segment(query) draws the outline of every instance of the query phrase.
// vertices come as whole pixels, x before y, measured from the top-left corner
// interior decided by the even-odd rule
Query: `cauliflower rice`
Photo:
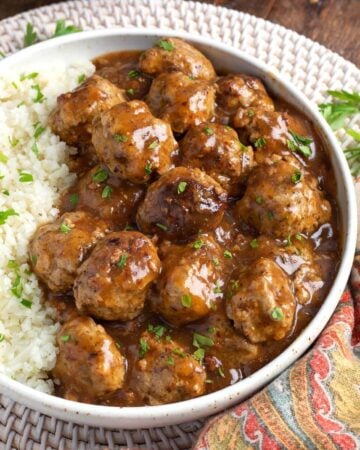
[[[0,372],[33,388],[49,393],[53,392],[53,384],[46,373],[54,367],[57,352],[55,338],[59,325],[55,322],[53,311],[45,302],[36,276],[31,273],[28,261],[28,244],[34,232],[39,225],[55,219],[59,215],[55,205],[61,191],[75,181],[75,175],[70,173],[65,161],[71,148],[61,141],[51,131],[47,125],[48,115],[55,105],[57,96],[62,93],[74,89],[85,74],[86,78],[95,70],[91,62],[82,62],[70,67],[60,63],[46,67],[37,67],[37,71],[15,72],[0,75],[0,277]]]

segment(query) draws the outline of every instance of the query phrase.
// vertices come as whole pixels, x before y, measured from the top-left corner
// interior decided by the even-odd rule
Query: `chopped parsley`
[[[7,196],[11,195],[10,194],[9,190],[6,189],[2,191],[2,194]]]
[[[42,126],[40,122],[35,122],[37,123],[33,124],[34,130],[34,136],[33,134],[34,139],[38,139],[39,136],[45,131],[45,127]]]
[[[19,182],[23,183],[27,183],[35,181],[34,180],[33,175],[29,173],[25,172],[20,172],[19,177]]]
[[[31,257],[31,261],[34,267],[36,265],[37,261],[37,257],[36,255],[32,255]]]
[[[113,137],[115,141],[119,143],[123,143],[128,141],[128,137],[126,135],[118,134],[114,134],[114,136]]]
[[[8,158],[5,154],[0,151],[0,162],[4,164],[6,164],[8,162]]]
[[[291,177],[291,180],[293,184],[297,184],[301,181],[302,175],[300,171],[295,171]]]
[[[157,140],[153,140],[155,141],[151,142],[149,146],[148,147],[148,148],[153,150],[154,149],[158,147],[159,145],[159,141]]]
[[[22,299],[20,302],[20,304],[29,309],[31,309],[33,303],[32,302],[32,301],[26,299]]]
[[[136,79],[140,76],[140,72],[136,70],[130,70],[127,75],[128,77],[128,78],[132,79]]]
[[[17,261],[15,260],[9,260],[7,266],[9,268],[15,270],[19,270],[20,267]]]
[[[82,75],[79,75],[77,79],[78,83],[78,84],[82,84],[86,79],[86,75],[84,74],[80,74]]]
[[[203,348],[198,348],[193,354],[193,356],[201,365],[205,356],[205,350]]]
[[[207,346],[209,347],[214,345],[214,341],[209,337],[195,332],[193,335],[193,339],[192,343],[194,347],[201,348]]]
[[[181,296],[181,300],[182,306],[184,306],[186,308],[190,308],[192,304],[192,299],[191,295],[185,294]]]
[[[225,250],[224,253],[224,257],[228,259],[232,259],[233,257],[232,253],[228,250]]]
[[[66,25],[66,23],[64,19],[58,19],[56,23],[56,27],[54,33],[52,37],[58,37],[74,33],[80,32],[83,30],[82,29],[74,25],[70,24],[71,25]]]
[[[38,37],[36,31],[34,31],[34,28],[32,24],[31,23],[27,23],[26,30],[26,32],[24,36],[24,47],[27,47],[32,45],[37,41]]]
[[[266,139],[267,138],[261,137],[259,138],[254,142],[254,146],[257,148],[261,148],[265,146],[267,142]]]
[[[187,185],[187,182],[183,181],[179,182],[177,189],[177,193],[179,194],[183,193],[186,189]]]
[[[134,96],[135,92],[133,88],[130,88],[126,90],[126,93],[130,96]]]
[[[71,205],[75,207],[78,204],[79,200],[79,195],[76,193],[74,193],[70,195],[69,200]]]
[[[59,228],[60,232],[66,234],[70,232],[72,228],[72,227],[66,224],[67,223],[62,223]]]
[[[174,365],[174,358],[170,356],[169,356],[166,361],[167,364],[170,365]]]
[[[0,51],[0,58],[5,58],[6,56],[4,52]]]
[[[128,255],[127,253],[123,253],[120,258],[116,264],[116,266],[122,269],[125,267],[127,261]]]
[[[1,333],[0,336],[0,342],[3,342],[5,339],[5,335]]]
[[[162,230],[165,231],[167,231],[167,226],[163,224],[159,223],[156,223],[156,226]]]
[[[251,118],[252,117],[256,114],[255,113],[253,110],[249,109],[247,112],[247,116]]]
[[[105,181],[109,176],[108,172],[105,170],[101,168],[99,169],[98,169],[92,177],[92,180],[97,183],[101,183]]]
[[[140,339],[139,354],[140,358],[143,358],[148,351],[149,351],[150,347],[147,341],[143,338]]]
[[[219,266],[220,263],[218,258],[214,257],[213,260],[214,265],[215,267]]]
[[[273,220],[274,219],[274,215],[273,211],[268,211],[267,213],[267,217],[269,220]]]
[[[301,234],[300,233],[296,233],[295,236],[296,239],[300,241],[302,241],[303,238]]]
[[[353,138],[356,142],[355,146],[352,146],[344,150],[344,152],[350,166],[352,175],[357,176],[359,175],[360,171],[360,145],[357,143],[360,143],[360,132],[352,129],[348,129],[347,131],[346,129],[347,134]]]
[[[16,147],[19,142],[19,139],[14,138],[9,136],[8,139],[9,142],[12,147]]]
[[[19,214],[12,208],[6,210],[0,211],[0,225],[1,225],[5,224],[8,218],[12,216],[18,216]]]
[[[167,330],[168,329],[164,326],[160,325],[153,326],[155,325],[149,324],[148,327],[148,331],[154,334],[158,340],[163,337]]]
[[[256,195],[255,202],[260,205],[263,203],[263,200],[262,196],[258,195],[257,197]]]
[[[177,355],[181,357],[185,357],[186,355],[186,353],[180,349],[178,348],[176,348],[172,350],[172,353]]]
[[[214,134],[214,133],[213,129],[209,127],[205,127],[203,130],[205,134],[209,136]]]
[[[271,314],[271,318],[275,321],[280,321],[284,319],[284,315],[282,309],[280,307],[276,307],[272,310]]]
[[[221,294],[222,292],[222,290],[220,286],[219,281],[216,281],[214,291],[212,291],[216,294]]]
[[[11,83],[14,88],[14,89],[18,89],[18,85],[14,82]]]
[[[23,288],[21,278],[19,274],[17,274],[15,279],[12,283],[11,288],[10,290],[13,295],[18,298],[21,298],[23,290]]]
[[[292,244],[291,235],[289,234],[286,239],[286,246],[291,246]]]
[[[26,104],[24,103],[26,102],[22,101],[17,105],[17,109],[18,108],[22,106]]]
[[[148,175],[150,175],[152,172],[152,163],[149,161],[147,161],[147,163],[144,168],[145,173]]]
[[[107,199],[111,197],[111,194],[113,190],[109,185],[106,185],[103,190],[102,193],[102,198]]]
[[[250,243],[250,247],[253,249],[254,249],[258,248],[259,244],[257,239],[253,239]]]
[[[204,240],[198,239],[200,240],[196,240],[193,244],[192,247],[195,249],[200,249],[205,245],[203,241]]]
[[[39,152],[39,150],[36,142],[33,142],[35,143],[31,146],[31,151],[36,155],[34,156],[38,156]]]
[[[24,74],[20,76],[20,80],[21,82],[27,79],[28,80],[30,80],[36,78],[39,74],[37,72],[33,72],[31,73],[26,75]]]
[[[225,378],[225,376],[222,366],[219,366],[218,368],[218,372],[221,377],[224,378]]]
[[[70,335],[62,335],[60,338],[61,341],[65,343],[66,341],[67,343],[70,339]]]
[[[298,151],[299,152],[303,154],[304,156],[308,157],[312,155],[312,151],[310,147],[310,145],[313,141],[311,138],[305,137],[298,134],[290,130],[289,129],[290,136],[291,134],[292,139],[287,141],[287,145],[290,150],[294,152]]]
[[[42,103],[45,99],[45,97],[40,88],[38,84],[31,86],[31,89],[35,90],[35,97],[33,98],[33,102],[36,103]]]
[[[173,43],[167,40],[159,40],[155,45],[157,47],[169,52],[173,51],[175,47],[174,47]]]

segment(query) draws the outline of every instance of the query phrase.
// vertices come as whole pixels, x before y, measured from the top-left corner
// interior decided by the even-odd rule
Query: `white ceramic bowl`
[[[0,71],[13,67],[23,70],[29,70],[39,63],[50,63],[55,60],[62,60],[70,63],[92,58],[103,53],[119,50],[144,49],[150,47],[160,36],[177,36],[192,43],[209,57],[217,69],[253,74],[263,80],[271,93],[278,95],[302,111],[314,124],[328,150],[334,169],[337,187],[337,198],[340,209],[341,223],[341,236],[343,248],[340,267],[330,291],[318,313],[295,341],[281,354],[257,372],[233,385],[208,395],[178,403],[158,406],[136,407],[112,407],[91,405],[70,401],[36,391],[3,375],[0,375],[0,392],[25,405],[46,414],[68,421],[106,427],[134,428],[161,426],[189,421],[218,412],[241,401],[268,383],[301,356],[321,332],[334,310],[345,286],[350,272],[356,243],[356,202],[352,179],[344,156],[330,128],[314,106],[291,84],[259,61],[243,52],[234,49],[221,43],[183,33],[144,29],[113,29],[85,32],[46,41],[23,50],[0,62]]]

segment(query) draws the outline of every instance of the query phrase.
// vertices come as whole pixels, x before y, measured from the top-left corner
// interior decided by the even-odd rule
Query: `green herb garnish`
[[[198,348],[193,354],[193,356],[201,365],[205,356],[205,350],[203,348]]]
[[[319,109],[333,130],[341,129],[344,125],[345,119],[359,112],[360,112],[360,93],[353,92],[353,93],[344,90],[340,91],[333,90],[329,90],[328,94],[332,96],[334,100],[332,103],[324,103],[319,105]]]
[[[140,76],[140,72],[136,70],[130,70],[127,75],[128,75],[128,78],[132,79],[136,79]]]
[[[83,30],[82,29],[74,25],[66,25],[66,23],[64,19],[58,19],[56,23],[56,27],[54,33],[52,37],[58,37],[74,33],[80,32]]]
[[[229,250],[225,250],[224,253],[224,257],[228,259],[232,259],[233,255],[232,254]]]
[[[351,146],[344,150],[344,152],[351,170],[352,175],[355,176],[359,176],[360,172],[360,132],[352,129],[348,129],[347,131],[346,129],[347,134],[353,138],[359,145]]]
[[[256,196],[255,201],[257,204],[261,205],[263,202],[263,200],[262,196]]]
[[[153,150],[154,149],[158,147],[159,145],[159,141],[157,140],[153,140],[155,141],[151,142],[149,146],[148,147],[148,148]]]
[[[20,80],[21,82],[27,79],[30,80],[35,78],[40,74],[36,72],[32,72],[32,73],[26,75],[24,74],[20,76]]]
[[[220,286],[219,281],[216,281],[214,291],[215,294],[221,294],[222,292],[222,290]]]
[[[179,194],[183,193],[186,189],[187,185],[187,182],[183,181],[179,182],[177,189],[177,193]]]
[[[175,47],[174,46],[172,43],[166,40],[159,40],[155,45],[157,46],[155,47],[162,48],[164,50],[169,52],[173,51]]]
[[[106,185],[103,190],[102,193],[102,198],[107,199],[109,199],[111,196],[111,194],[113,190],[109,185]]]
[[[191,295],[189,295],[185,294],[181,296],[181,300],[182,306],[184,306],[186,308],[190,308],[192,303],[192,299]]]
[[[29,173],[25,172],[20,172],[19,177],[19,182],[26,183],[33,182],[34,180],[33,175]]]
[[[114,134],[114,136],[113,137],[115,141],[119,143],[123,143],[128,141],[128,137],[126,135],[118,134]]]
[[[11,290],[10,290],[13,295],[18,298],[21,298],[23,290],[23,288],[21,278],[19,274],[17,274],[15,279],[12,283],[11,288]]]
[[[209,136],[214,134],[214,133],[213,129],[209,127],[205,127],[203,130],[205,134]]]
[[[295,171],[293,175],[291,176],[291,180],[293,184],[297,184],[301,181],[302,175],[300,171]]]
[[[162,230],[165,231],[167,231],[167,226],[163,224],[159,223],[156,223],[156,226]]]
[[[92,180],[97,183],[100,183],[106,181],[109,176],[108,172],[105,170],[101,168],[99,169],[98,169],[92,177]]]
[[[219,266],[220,263],[218,258],[214,257],[213,260],[214,265],[215,267]]]
[[[62,223],[59,228],[60,232],[66,234],[70,232],[72,228],[72,227],[66,224],[67,223]]]
[[[38,84],[31,86],[31,89],[35,90],[35,94],[36,94],[34,98],[33,97],[33,102],[36,103],[42,103],[45,99],[45,97],[42,92]]]
[[[126,90],[126,92],[129,96],[133,96],[135,93],[134,89],[132,88],[130,88]]]
[[[214,345],[214,341],[209,337],[198,333],[194,333],[193,336],[193,343],[192,341],[193,346],[198,347],[196,348],[201,348],[205,346],[212,346]]]
[[[7,196],[11,195],[10,194],[9,190],[6,189],[2,191],[2,194]]]
[[[19,214],[12,208],[6,210],[0,211],[0,225],[2,225],[6,223],[7,219],[11,216],[18,216]]]
[[[20,301],[20,305],[21,304],[25,307],[31,309],[33,302],[29,300],[25,299],[23,299]]]
[[[310,147],[310,145],[313,141],[311,138],[305,137],[298,134],[290,130],[289,129],[290,136],[291,134],[292,139],[287,141],[287,145],[290,150],[294,152],[297,151],[301,153],[305,156],[308,157],[312,155],[312,151]]]
[[[262,137],[258,138],[254,143],[254,146],[257,148],[261,148],[266,145],[266,139],[267,138]]]
[[[123,253],[120,258],[118,262],[117,261],[116,266],[122,269],[125,267],[127,261],[128,255],[127,253]]]
[[[76,193],[74,193],[70,195],[69,200],[71,205],[75,207],[78,204],[79,200],[79,195]]]
[[[16,147],[18,145],[19,141],[19,139],[15,138],[9,136],[8,139],[9,142],[12,147]]]
[[[148,350],[150,349],[150,347],[147,341],[143,338],[140,339],[140,343],[139,354],[140,358],[143,358]]]
[[[38,147],[36,142],[33,142],[35,143],[31,146],[31,150],[35,155],[36,156],[38,157],[39,151]]]
[[[80,74],[82,75],[79,75],[77,79],[78,83],[78,84],[82,84],[86,79],[86,75],[84,74]]]
[[[20,267],[17,261],[15,260],[9,260],[7,266],[9,268],[18,271]]]
[[[5,335],[1,333],[0,336],[0,342],[3,342],[5,339]]]
[[[250,247],[254,249],[258,248],[259,244],[258,245],[258,241],[257,239],[253,239],[250,243]]]
[[[70,335],[62,335],[60,338],[61,341],[65,343],[66,341],[67,343],[70,339]]]
[[[152,163],[149,161],[147,161],[147,163],[144,168],[145,173],[148,175],[150,175],[152,172]]]
[[[8,162],[8,158],[5,154],[0,151],[0,162],[4,164],[6,164]]]
[[[167,358],[166,363],[169,365],[174,365],[174,358],[170,356],[168,357]]]
[[[198,239],[200,240],[196,240],[193,244],[192,247],[195,249],[200,249],[205,245],[203,241],[204,240]]]
[[[149,324],[148,327],[148,331],[152,332],[156,337],[158,340],[166,333],[167,329],[167,328],[161,325],[157,325],[155,326],[151,324]]]
[[[40,122],[35,122],[37,123],[33,124],[34,130],[34,134],[33,136],[36,140],[45,130],[45,129],[41,124]]]
[[[24,47],[30,46],[34,44],[37,40],[38,39],[36,31],[34,31],[34,28],[32,24],[31,23],[27,23],[26,30],[26,32],[24,36]]]
[[[181,357],[185,357],[186,355],[186,353],[180,349],[178,348],[176,348],[172,350],[172,354],[173,353]]]
[[[280,307],[276,307],[272,310],[271,314],[271,318],[275,321],[279,321],[283,320],[284,316],[282,309]]]

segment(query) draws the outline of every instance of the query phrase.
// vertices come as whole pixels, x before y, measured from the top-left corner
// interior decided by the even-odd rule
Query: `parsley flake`
[[[66,224],[67,223],[62,223],[59,228],[60,232],[66,234],[70,232],[72,228],[72,227]]]
[[[167,40],[159,40],[155,45],[157,46],[155,47],[161,48],[166,51],[170,52],[174,50],[175,47],[174,47],[173,43]]]
[[[56,27],[54,33],[52,37],[58,37],[74,33],[80,32],[83,30],[82,29],[74,25],[70,24],[71,25],[66,25],[66,23],[64,19],[59,19],[56,23]]]
[[[26,30],[26,32],[24,36],[24,47],[27,47],[32,45],[37,41],[38,37],[36,31],[34,31],[34,28],[32,24],[31,23],[27,23]]]
[[[116,266],[122,269],[125,267],[127,261],[128,255],[127,253],[123,253],[120,258],[118,262],[117,261]]]
[[[20,80],[21,82],[27,79],[30,80],[35,78],[40,74],[36,72],[32,72],[32,73],[25,75],[27,74],[24,74],[20,76]]]
[[[163,224],[159,223],[156,223],[156,226],[162,230],[165,231],[167,231],[167,226]]]
[[[112,191],[113,193],[113,189],[108,185],[106,185],[103,190],[102,193],[102,198],[107,199],[109,199],[111,196]]]
[[[170,365],[174,365],[174,358],[170,356],[169,356],[166,361],[167,364]]]
[[[20,172],[19,177],[19,182],[23,183],[27,183],[35,181],[34,180],[33,175],[29,173],[25,172]]]
[[[8,138],[9,144],[10,142],[11,147],[16,147],[20,141],[18,140],[20,139],[14,138],[9,136]]]
[[[70,339],[70,335],[62,335],[60,338],[61,341],[65,343],[69,341]]]
[[[5,339],[5,335],[1,333],[0,336],[0,342],[3,342]]]
[[[130,70],[127,75],[128,77],[128,78],[132,79],[136,79],[140,76],[140,72],[137,70]]]
[[[139,354],[140,358],[143,358],[147,352],[148,350],[149,352],[150,347],[147,341],[143,338],[141,338],[140,341]]]
[[[183,181],[179,182],[177,189],[177,193],[179,194],[183,193],[186,189],[187,185],[187,182]]]
[[[106,170],[105,170],[101,168],[97,170],[92,177],[92,180],[97,183],[101,183],[105,181],[109,176],[109,175]]]
[[[258,245],[258,241],[257,239],[253,239],[250,243],[250,247],[253,249],[254,249],[258,248],[259,244]]]
[[[150,175],[152,172],[152,163],[149,161],[147,161],[147,163],[144,168],[145,173],[148,175]]]
[[[76,193],[74,193],[70,195],[69,200],[71,205],[75,207],[78,204],[79,200],[79,195]]]
[[[232,253],[228,250],[225,250],[224,253],[224,257],[228,259],[232,259],[233,257]]]
[[[154,149],[158,147],[159,146],[159,142],[158,140],[154,140],[148,147],[150,149]]]
[[[291,180],[293,184],[297,184],[301,181],[302,175],[300,171],[295,171],[291,177]]]
[[[360,112],[360,93],[352,92],[352,93],[344,90],[340,91],[333,90],[329,90],[327,93],[333,97],[333,101],[330,103],[324,103],[319,105],[319,109],[322,114],[333,130],[338,130],[344,126],[345,119],[359,112]]]
[[[118,134],[114,134],[113,139],[114,137],[114,140],[118,143],[123,143],[128,141],[128,137],[126,135]]]
[[[0,151],[0,162],[4,164],[6,164],[8,162],[8,158],[5,154]]]
[[[15,279],[12,283],[11,288],[10,290],[13,295],[18,298],[21,298],[23,290],[23,288],[21,278],[19,274],[17,274]]]
[[[38,147],[36,142],[33,142],[35,143],[31,146],[31,150],[35,155],[36,156],[38,157],[39,151]]]
[[[195,249],[200,249],[206,244],[202,241],[204,240],[198,239],[200,240],[196,240],[193,244],[192,247]]]
[[[263,200],[262,196],[256,196],[255,201],[257,204],[261,205],[263,202]]]
[[[78,84],[82,84],[86,79],[86,75],[84,74],[80,74],[77,79],[78,83]]]
[[[36,94],[34,98],[33,97],[33,102],[36,103],[42,103],[45,99],[45,97],[42,92],[38,84],[31,86],[31,89],[35,90],[35,94]]]
[[[34,139],[38,139],[39,136],[45,131],[45,127],[42,126],[40,122],[35,122],[37,123],[33,124],[34,130],[34,136],[33,134]]]
[[[9,190],[6,189],[2,191],[2,194],[7,196],[11,195],[10,194]]]
[[[31,309],[33,302],[27,299],[22,299],[20,302],[20,304],[29,309]]]
[[[133,88],[130,88],[126,90],[126,93],[130,96],[134,96],[135,92]]]
[[[220,263],[218,258],[214,257],[213,260],[214,265],[215,267],[219,266]]]
[[[181,296],[181,300],[182,306],[184,306],[186,308],[190,308],[192,303],[192,299],[191,295],[189,295],[185,294]]]
[[[216,281],[214,291],[212,291],[216,294],[221,294],[222,292],[219,282],[220,281]],[[213,308],[211,305],[212,309],[215,309],[216,309],[216,306],[217,305],[213,305],[215,306],[215,308]]]
[[[6,223],[7,219],[11,216],[18,216],[19,214],[12,208],[6,210],[0,211],[0,225],[2,225]]]
[[[201,365],[205,356],[205,350],[203,348],[198,348],[193,354],[193,356]]]
[[[148,331],[149,331],[155,335],[157,339],[158,340],[163,337],[167,330],[168,329],[164,326],[160,325],[153,326],[155,325],[149,324],[148,327]]]
[[[271,314],[271,318],[275,321],[280,321],[284,319],[284,315],[282,309],[280,307],[276,307],[272,310]]]
[[[254,143],[254,146],[257,148],[261,148],[265,146],[267,141],[266,142],[266,138],[262,137],[258,138]]]
[[[214,134],[214,133],[213,129],[209,127],[205,127],[203,130],[205,134],[209,136]]]
[[[290,136],[291,134],[292,140],[287,140],[287,145],[290,150],[294,152],[297,151],[301,153],[305,156],[308,157],[312,155],[312,151],[310,147],[310,145],[313,141],[311,138],[305,137],[298,134],[290,130],[289,129]]]
[[[200,334],[195,332],[193,335],[193,343],[192,341],[193,346],[198,347],[196,348],[201,348],[205,346],[209,346],[209,347],[214,345],[214,342],[210,337],[206,336]]]

